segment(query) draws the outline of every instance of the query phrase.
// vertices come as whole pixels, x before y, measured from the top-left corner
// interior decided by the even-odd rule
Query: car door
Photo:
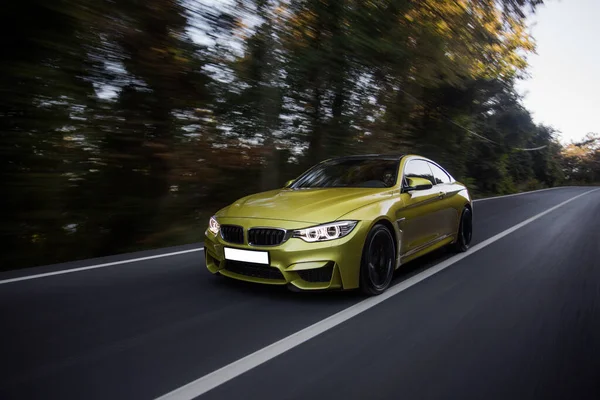
[[[402,240],[401,247],[402,255],[407,256],[415,253],[431,244],[444,234],[444,223],[442,219],[440,204],[443,196],[440,196],[440,188],[433,185],[434,177],[428,162],[418,158],[408,159],[404,167],[402,179],[402,185],[406,187],[407,178],[413,177],[426,179],[432,182],[432,189],[408,191],[403,190],[400,194],[403,206],[397,213],[397,217],[402,234]]]
[[[427,161],[432,172],[434,180],[434,188],[439,194],[440,199],[439,203],[440,213],[440,225],[441,233],[445,236],[455,234],[458,227],[459,212],[454,207],[453,197],[457,192],[450,176],[445,170],[438,165],[430,161]]]

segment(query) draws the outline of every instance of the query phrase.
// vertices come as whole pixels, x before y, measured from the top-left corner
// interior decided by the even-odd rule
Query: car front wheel
[[[468,207],[464,207],[459,225],[458,236],[456,241],[454,245],[454,250],[457,252],[464,252],[469,249],[472,238],[472,211]]]
[[[392,280],[396,260],[395,247],[393,236],[387,228],[379,224],[374,226],[367,236],[363,250],[360,273],[360,286],[362,291],[366,294],[371,296],[383,293],[389,286]]]

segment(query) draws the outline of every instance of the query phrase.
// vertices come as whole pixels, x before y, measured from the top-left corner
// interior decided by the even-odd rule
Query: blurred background
[[[440,162],[478,197],[562,185],[579,185],[600,182],[600,137],[591,133],[582,141],[563,144],[552,127],[536,124],[514,86],[527,75],[527,56],[536,50],[526,20],[542,0],[202,0],[6,0],[1,7],[0,128],[1,220],[0,224],[1,270],[5,270],[201,241],[210,215],[235,199],[254,192],[280,187],[316,162],[331,156],[371,153],[419,153]]]

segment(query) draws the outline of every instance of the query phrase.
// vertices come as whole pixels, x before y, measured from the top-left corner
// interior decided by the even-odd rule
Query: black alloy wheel
[[[469,249],[472,238],[473,231],[472,228],[472,211],[468,207],[464,207],[459,225],[458,237],[454,245],[455,252],[464,252]]]
[[[390,231],[382,225],[379,224],[374,226],[367,236],[363,250],[360,272],[360,286],[362,291],[366,294],[371,296],[383,293],[389,286],[392,280],[395,267],[396,256],[394,239]]]

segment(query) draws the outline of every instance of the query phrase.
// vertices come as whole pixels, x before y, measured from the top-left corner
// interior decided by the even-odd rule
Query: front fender
[[[401,241],[403,232],[400,226],[400,221],[396,221],[396,209],[401,208],[403,203],[399,197],[391,197],[390,199],[366,205],[341,216],[338,220],[360,220],[368,226],[367,232],[370,231],[375,224],[380,223],[389,228],[392,232],[396,245],[396,269],[400,266]]]

